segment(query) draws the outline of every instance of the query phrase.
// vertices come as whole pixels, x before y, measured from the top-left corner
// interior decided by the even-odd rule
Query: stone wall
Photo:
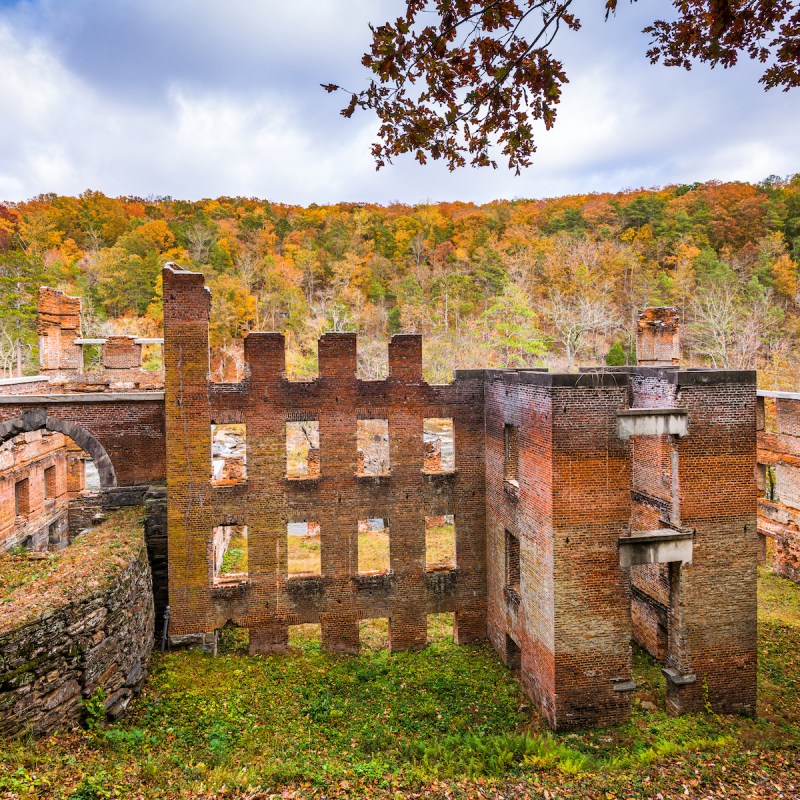
[[[136,511],[128,524],[136,527],[127,543],[111,549],[99,540],[107,535],[103,525],[86,536],[86,552],[73,554],[79,558],[95,558],[94,567],[100,575],[107,569],[108,575],[100,583],[76,581],[68,569],[61,573],[61,563],[55,574],[74,592],[70,602],[48,602],[31,618],[22,606],[16,615],[13,606],[21,603],[13,596],[0,621],[0,735],[17,735],[30,732],[38,736],[79,722],[83,718],[85,700],[99,690],[104,691],[107,714],[113,718],[119,716],[143,685],[153,643],[153,608],[150,571]],[[35,593],[38,587],[33,583],[25,588],[26,594]],[[65,560],[77,544],[62,552]]]

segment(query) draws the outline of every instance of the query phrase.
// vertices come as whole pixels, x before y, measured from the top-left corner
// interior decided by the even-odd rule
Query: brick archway
[[[42,429],[61,433],[69,437],[79,446],[92,457],[98,472],[102,489],[117,486],[116,473],[112,462],[106,450],[100,442],[85,429],[76,423],[48,415],[43,408],[34,408],[26,411],[19,417],[0,423],[0,444],[20,434]]]

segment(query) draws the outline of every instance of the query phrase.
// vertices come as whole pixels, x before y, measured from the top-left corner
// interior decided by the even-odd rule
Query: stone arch
[[[20,434],[42,429],[61,433],[69,437],[91,456],[98,471],[101,485],[103,489],[117,486],[117,481],[114,467],[107,452],[101,443],[88,431],[76,423],[49,416],[44,408],[34,408],[24,412],[20,417],[0,423],[0,444]]]

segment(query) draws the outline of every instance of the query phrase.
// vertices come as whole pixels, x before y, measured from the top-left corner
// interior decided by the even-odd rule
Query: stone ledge
[[[147,391],[145,392],[99,392],[64,394],[7,395],[0,395],[0,404],[17,405],[36,405],[41,406],[46,405],[65,404],[139,402],[164,402],[164,391]]]

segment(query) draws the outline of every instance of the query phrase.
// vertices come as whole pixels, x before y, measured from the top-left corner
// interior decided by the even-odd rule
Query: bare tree
[[[767,290],[750,299],[739,297],[735,283],[729,282],[714,285],[699,293],[691,307],[691,321],[687,330],[689,343],[697,354],[710,361],[715,368],[734,369],[754,369],[763,361],[767,345],[775,334],[782,317],[781,309],[774,303],[771,290]]]
[[[556,290],[550,296],[545,312],[556,334],[556,339],[563,347],[568,370],[573,370],[578,353],[584,345],[587,335],[609,332],[619,327],[621,323],[613,309],[606,303],[600,300],[587,298],[583,296],[567,296]]]
[[[205,263],[208,257],[211,244],[216,240],[216,235],[200,222],[196,222],[186,231],[186,237],[189,244],[189,254],[192,260],[196,263]]]

